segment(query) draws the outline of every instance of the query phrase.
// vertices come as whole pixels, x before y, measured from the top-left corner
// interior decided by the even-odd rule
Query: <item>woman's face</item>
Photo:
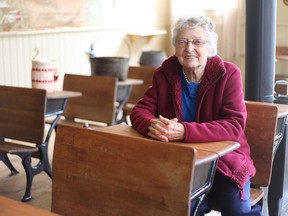
[[[184,29],[179,32],[176,42],[175,51],[175,55],[177,56],[178,60],[185,70],[187,70],[204,69],[206,65],[208,56],[210,52],[210,48],[209,45],[206,40],[205,33],[202,27],[196,27],[192,29]]]

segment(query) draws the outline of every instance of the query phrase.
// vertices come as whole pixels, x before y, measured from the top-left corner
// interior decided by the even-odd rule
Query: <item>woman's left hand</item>
[[[165,142],[180,140],[184,140],[185,130],[184,126],[180,123],[179,123],[177,118],[171,119],[164,118],[164,117],[160,115],[159,118],[151,119],[150,122],[149,130],[148,135],[153,138]]]

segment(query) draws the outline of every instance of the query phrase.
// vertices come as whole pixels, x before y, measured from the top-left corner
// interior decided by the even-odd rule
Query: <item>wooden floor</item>
[[[9,176],[10,173],[8,169],[4,166],[2,162],[0,162],[0,195],[2,195],[16,200],[21,201],[25,190],[26,178],[24,170],[22,166],[20,158],[17,156],[9,156],[12,162],[15,167],[19,172],[16,176]],[[33,199],[26,204],[34,206],[47,210],[51,212],[52,185],[52,181],[46,173],[42,172],[34,177],[33,182],[32,189],[32,193]],[[52,165],[52,160],[54,145],[55,134],[53,133],[50,140],[49,147],[49,158]],[[215,216],[220,215],[220,213],[210,213],[209,216]]]
[[[19,163],[21,166],[15,166],[19,173],[19,174],[10,177],[8,171],[3,169],[4,165],[3,167],[1,163],[0,186],[0,194],[7,197],[20,201],[24,194],[26,181],[26,177],[20,161],[19,162],[14,160],[13,164]],[[51,211],[51,197],[52,181],[46,173],[42,173],[34,177],[32,188],[32,193],[33,199],[27,203],[27,204]]]

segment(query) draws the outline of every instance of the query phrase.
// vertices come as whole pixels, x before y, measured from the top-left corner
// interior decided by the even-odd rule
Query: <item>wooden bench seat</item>
[[[251,156],[253,160],[254,164],[256,168],[256,174],[251,180],[251,187],[250,194],[252,202],[251,205],[253,206],[259,203],[262,207],[262,211],[265,216],[269,216],[268,205],[268,188],[270,184],[271,178],[275,144],[276,130],[278,119],[278,109],[277,105],[269,103],[261,102],[250,101],[246,101],[247,117],[245,132],[251,151]],[[213,210],[217,210],[217,206],[215,206]]]
[[[278,109],[277,105],[269,103],[259,102],[246,101],[247,115],[247,120],[245,132],[247,138],[250,145],[252,159],[256,168],[256,175],[251,179],[252,191],[251,189],[252,205],[261,199],[262,205],[262,210],[263,214],[267,216],[269,215],[268,206],[268,188],[270,184],[273,164],[275,143],[276,136],[276,132],[278,120]]]
[[[258,188],[253,188],[253,186],[250,190],[251,201],[251,205],[253,206],[260,202],[261,200],[264,196],[264,191]]]

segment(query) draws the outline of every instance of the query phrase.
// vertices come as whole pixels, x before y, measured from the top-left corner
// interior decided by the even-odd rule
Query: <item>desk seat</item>
[[[48,157],[48,153],[49,133],[45,138],[45,126],[44,122],[47,98],[47,94],[45,90],[41,89],[24,88],[8,86],[0,86],[0,111],[0,154],[14,154],[20,157],[26,174],[26,189],[22,201],[28,201],[32,199],[31,191],[32,183],[34,176],[42,172],[46,172],[51,179],[52,177],[52,171]],[[32,157],[39,159],[36,165],[32,164],[31,161]]]
[[[280,142],[283,136],[283,131],[285,127],[286,118],[288,112],[287,107],[270,103],[251,101],[246,101],[247,117],[245,132],[251,151],[251,157],[253,161],[256,168],[256,174],[251,180],[251,187],[250,194],[252,203],[251,204],[252,206],[258,204],[262,205],[262,212],[264,216],[269,216],[268,197],[268,188],[270,184],[273,164],[274,156],[278,148]]]

